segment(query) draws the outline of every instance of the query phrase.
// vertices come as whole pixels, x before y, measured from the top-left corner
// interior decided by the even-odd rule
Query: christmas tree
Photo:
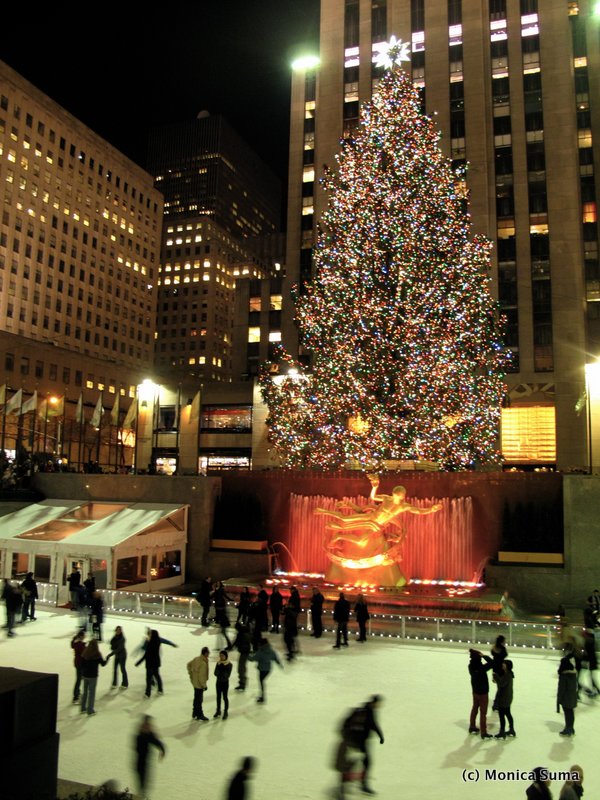
[[[501,372],[506,361],[496,304],[490,293],[490,242],[480,237],[469,238],[469,220],[460,180],[438,146],[439,135],[432,121],[420,111],[419,97],[399,62],[408,59],[407,46],[392,40],[388,49],[389,66],[371,100],[362,107],[360,125],[354,139],[343,144],[336,168],[323,178],[330,202],[323,216],[314,261],[314,278],[306,293],[295,300],[301,344],[311,355],[311,369],[305,371],[284,352],[279,376],[273,381],[273,365],[265,365],[260,382],[269,410],[268,424],[270,441],[286,467],[335,469],[353,462],[374,470],[390,459],[432,460],[443,467],[464,468],[496,458],[495,446],[503,387]]]

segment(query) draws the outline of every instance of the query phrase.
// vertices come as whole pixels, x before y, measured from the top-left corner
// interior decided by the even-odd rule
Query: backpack
[[[343,723],[341,732],[344,739],[348,746],[357,748],[359,749],[363,747],[366,738],[367,710],[364,706],[355,709],[350,713]]]

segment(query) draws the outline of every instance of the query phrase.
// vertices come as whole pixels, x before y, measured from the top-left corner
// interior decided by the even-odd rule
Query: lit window
[[[278,294],[279,295],[270,295],[270,310],[282,310],[282,295]]]
[[[206,357],[204,356],[200,356],[198,359],[198,364],[202,365],[206,363]]]
[[[280,342],[281,340],[281,331],[270,331],[268,336],[269,342]]]
[[[587,202],[583,204],[583,223],[597,223],[597,208],[595,202]]]
[[[582,57],[578,57],[574,58],[574,68],[588,67],[587,66],[587,57],[583,56]]]
[[[188,360],[188,364],[191,365],[197,364],[196,363],[196,358],[194,357],[190,357]]]
[[[248,343],[256,343],[260,342],[260,333],[261,335],[260,327],[249,327],[248,332]]]
[[[261,311],[261,297],[250,297],[249,302],[249,311],[254,312]]]
[[[89,378],[86,382],[86,388],[91,389],[95,388],[94,387],[94,383],[93,380],[89,380]]]
[[[503,456],[507,463],[552,463],[556,461],[556,440],[555,407],[549,406],[525,406],[502,409],[501,426],[501,447]]]
[[[105,384],[99,382],[97,385],[97,389],[101,391],[103,391],[105,387]]]
[[[303,182],[305,183],[314,181],[315,177],[315,173],[314,166],[306,166],[303,171]]]
[[[578,131],[578,148],[592,148],[592,134],[591,129],[582,129]]]

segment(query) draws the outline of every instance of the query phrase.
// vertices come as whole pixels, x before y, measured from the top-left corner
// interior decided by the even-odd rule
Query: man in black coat
[[[209,626],[208,617],[212,603],[211,599],[212,587],[212,581],[210,576],[207,576],[201,583],[198,595],[198,599],[203,610],[202,612],[201,625],[205,627]]]
[[[227,800],[245,800],[246,796],[246,782],[255,766],[255,758],[248,756],[243,759],[242,767],[232,778],[228,787]]]
[[[343,646],[348,646],[348,622],[350,615],[350,603],[346,600],[343,592],[340,592],[339,597],[334,606],[334,620],[337,624],[336,644],[334,646],[335,649],[340,649],[342,636],[343,638]]]
[[[362,791],[367,794],[375,794],[368,784],[368,773],[371,761],[368,745],[368,741],[372,731],[379,737],[380,744],[384,744],[384,737],[375,717],[375,712],[381,701],[381,696],[373,695],[369,701],[362,706],[354,710],[346,720],[342,730],[342,735],[347,745],[362,752],[363,758]]]
[[[28,572],[25,579],[21,584],[21,589],[23,597],[23,605],[22,609],[21,622],[24,623],[28,617],[32,621],[36,620],[35,613],[35,602],[38,597],[37,583],[34,578],[33,572]]]
[[[487,726],[486,717],[489,699],[489,687],[488,672],[493,666],[493,660],[488,656],[475,649],[469,649],[470,658],[469,667],[473,697],[473,703],[470,716],[469,733],[476,733],[480,732],[482,739],[492,739],[491,735],[487,733]],[[478,710],[480,717],[480,727],[477,729],[476,722]]]
[[[317,587],[312,587],[311,610],[312,627],[313,631],[311,635],[317,638],[321,637],[323,628],[322,623],[322,614],[324,599],[324,597]]]
[[[275,633],[279,633],[280,617],[283,601],[282,596],[277,587],[275,585],[269,598],[269,604],[272,620],[271,632]]]

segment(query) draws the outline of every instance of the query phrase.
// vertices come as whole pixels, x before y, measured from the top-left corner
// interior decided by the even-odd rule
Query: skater
[[[600,693],[600,686],[596,675],[596,671],[598,667],[597,656],[595,645],[595,637],[592,629],[583,629],[583,650],[582,669],[586,666],[589,674],[590,688],[582,687],[585,693],[590,697],[594,697]]]
[[[239,652],[238,667],[238,684],[235,688],[236,691],[245,691],[247,680],[247,663],[251,648],[251,638],[248,626],[237,622],[236,626],[237,634],[234,643],[234,648]]]
[[[500,731],[495,736],[496,739],[505,739],[507,735],[511,737],[515,737],[514,724],[511,712],[511,707],[513,696],[513,682],[514,678],[513,667],[513,662],[507,659],[502,662],[501,673],[493,673],[493,681],[498,685],[495,701],[499,715],[500,725]],[[509,727],[508,731],[504,728],[508,720]]]
[[[227,601],[233,600],[226,593],[223,583],[219,580],[213,593],[213,599],[215,606],[215,620],[220,627],[221,633],[227,644],[229,651],[233,646],[228,636],[227,631],[229,627],[229,620],[226,607]]]
[[[83,685],[83,689],[81,699],[81,713],[87,713],[88,716],[95,715],[95,699],[99,666],[104,666],[108,663],[108,659],[104,659],[98,648],[98,643],[96,639],[91,639],[82,654],[81,661],[81,670]]]
[[[37,583],[35,582],[33,572],[28,572],[25,579],[21,584],[21,589],[23,600],[21,622],[24,623],[28,618],[32,621],[36,621],[35,612],[35,602],[38,597]]]
[[[187,669],[194,691],[192,718],[196,720],[208,721],[208,717],[205,716],[203,710],[203,698],[204,692],[207,688],[209,669],[209,647],[203,647],[201,651],[201,655],[191,660],[187,665]]]
[[[252,601],[252,597],[248,587],[244,587],[240,594],[238,602],[238,614],[236,622],[242,622],[244,625],[248,620],[248,612]]]
[[[288,604],[295,608],[298,616],[302,612],[301,603],[301,599],[298,590],[295,586],[292,586],[290,592],[290,596],[288,600]]]
[[[469,733],[480,733],[482,739],[491,739],[492,737],[487,731],[487,724],[486,717],[489,699],[489,684],[487,672],[493,667],[493,659],[474,649],[469,649],[470,659],[468,668],[470,674],[473,697],[473,702],[470,716]],[[478,729],[476,723],[478,710],[480,719],[480,726]],[[486,663],[482,663],[483,658]]]
[[[352,711],[343,724],[342,734],[347,745],[360,751],[363,756],[362,791],[367,794],[375,794],[368,784],[368,774],[371,763],[368,741],[372,730],[379,738],[380,744],[384,744],[384,737],[375,717],[375,713],[381,702],[382,698],[378,695],[373,695],[369,701],[362,706]]]
[[[74,664],[76,675],[76,679],[73,691],[73,703],[78,703],[80,696],[80,690],[82,678],[81,663],[82,665],[82,655],[86,647],[85,640],[85,631],[81,630],[76,634],[71,641],[71,647],[74,652]]]
[[[503,671],[502,666],[503,661],[507,658],[507,650],[505,644],[506,639],[503,635],[499,635],[490,651],[493,662],[493,666],[492,668],[494,675],[501,675]],[[493,702],[492,711],[498,711],[497,700],[497,692]]]
[[[288,661],[292,661],[295,657],[296,653],[296,638],[298,634],[296,607],[291,605],[288,603],[284,608],[284,632],[283,636],[287,650],[286,657]]]
[[[126,669],[127,652],[126,647],[126,640],[123,634],[121,626],[116,626],[114,634],[110,641],[111,653],[108,657],[114,657],[113,670],[113,675],[112,688],[116,688],[118,684],[118,672],[120,669],[121,675],[121,688],[124,689],[128,688],[128,677]]]
[[[69,590],[72,610],[78,611],[79,606],[79,588],[81,585],[81,574],[76,566],[74,565],[71,573],[68,577]]]
[[[159,751],[159,759],[162,760],[166,753],[165,747],[154,731],[152,723],[152,717],[148,715],[144,715],[142,721],[135,738],[135,750],[136,754],[135,769],[138,779],[140,794],[145,797],[148,784],[148,758],[150,746],[156,747]]]
[[[583,769],[578,765],[572,765],[569,770],[571,774],[571,779],[565,781],[560,793],[559,800],[578,800],[582,797],[584,792],[582,784],[583,780]]]
[[[260,644],[257,651],[249,655],[249,660],[256,661],[259,672],[260,689],[261,693],[257,700],[258,703],[264,703],[266,698],[265,682],[271,670],[273,660],[283,669],[281,662],[275,650],[270,645],[267,639],[263,637],[260,641]]]
[[[96,591],[91,595],[90,604],[90,620],[92,627],[92,633],[98,641],[102,641],[102,627],[104,615],[104,605],[102,596],[100,592]]]
[[[311,635],[317,638],[321,637],[323,628],[322,625],[322,616],[324,597],[317,587],[312,587],[311,610],[312,631]]]
[[[208,628],[209,622],[208,617],[210,612],[211,604],[212,584],[210,576],[207,576],[201,583],[200,589],[198,594],[198,598],[202,609],[201,625]]]
[[[341,640],[343,636],[343,646],[348,647],[348,622],[350,614],[350,603],[346,600],[343,592],[340,592],[339,597],[334,606],[334,621],[337,622],[336,644],[334,645],[334,649],[340,649],[342,643]]]
[[[568,737],[575,735],[574,724],[575,714],[578,698],[578,691],[577,672],[575,664],[575,652],[570,646],[566,646],[558,670],[559,680],[557,694],[557,713],[560,713],[560,707],[562,707],[565,723],[563,730],[560,731],[560,735]]]
[[[229,681],[232,670],[232,665],[228,658],[228,652],[222,649],[219,654],[219,659],[215,667],[214,674],[216,678],[216,692],[217,708],[213,718],[221,717],[221,700],[223,700],[223,720],[228,719],[228,712],[229,704],[228,697]]]
[[[269,606],[271,613],[272,621],[271,632],[278,634],[280,625],[280,616],[283,604],[283,598],[277,586],[274,586],[271,594],[269,598]]]
[[[256,761],[252,756],[248,756],[243,759],[241,768],[232,778],[229,784],[227,792],[227,800],[243,800],[247,797],[245,784],[256,765]]]
[[[551,781],[547,776],[549,769],[542,767],[536,767],[533,771],[535,778],[533,783],[527,788],[526,793],[527,800],[552,800],[552,795],[549,788]]]
[[[6,622],[7,636],[12,637],[16,635],[14,631],[16,617],[20,613],[22,605],[22,597],[21,592],[14,587],[9,581],[5,579],[4,586],[2,594],[2,598],[5,602],[6,610]]]
[[[356,748],[349,745],[343,732],[340,741],[336,749],[333,767],[339,773],[340,777],[339,791],[337,795],[337,800],[346,800],[346,784],[358,779],[362,782],[363,775],[362,764],[360,769],[357,768],[357,756],[359,752]]]
[[[156,682],[158,694],[163,695],[163,685],[159,670],[161,664],[160,655],[160,647],[162,643],[174,647],[178,646],[170,641],[160,637],[157,630],[150,630],[148,640],[142,656],[134,665],[137,666],[145,661],[146,673],[146,685],[145,696],[150,698],[153,681]]]
[[[359,627],[359,633],[358,642],[366,642],[366,624],[370,617],[366,601],[362,593],[359,593],[354,609],[355,616]]]

